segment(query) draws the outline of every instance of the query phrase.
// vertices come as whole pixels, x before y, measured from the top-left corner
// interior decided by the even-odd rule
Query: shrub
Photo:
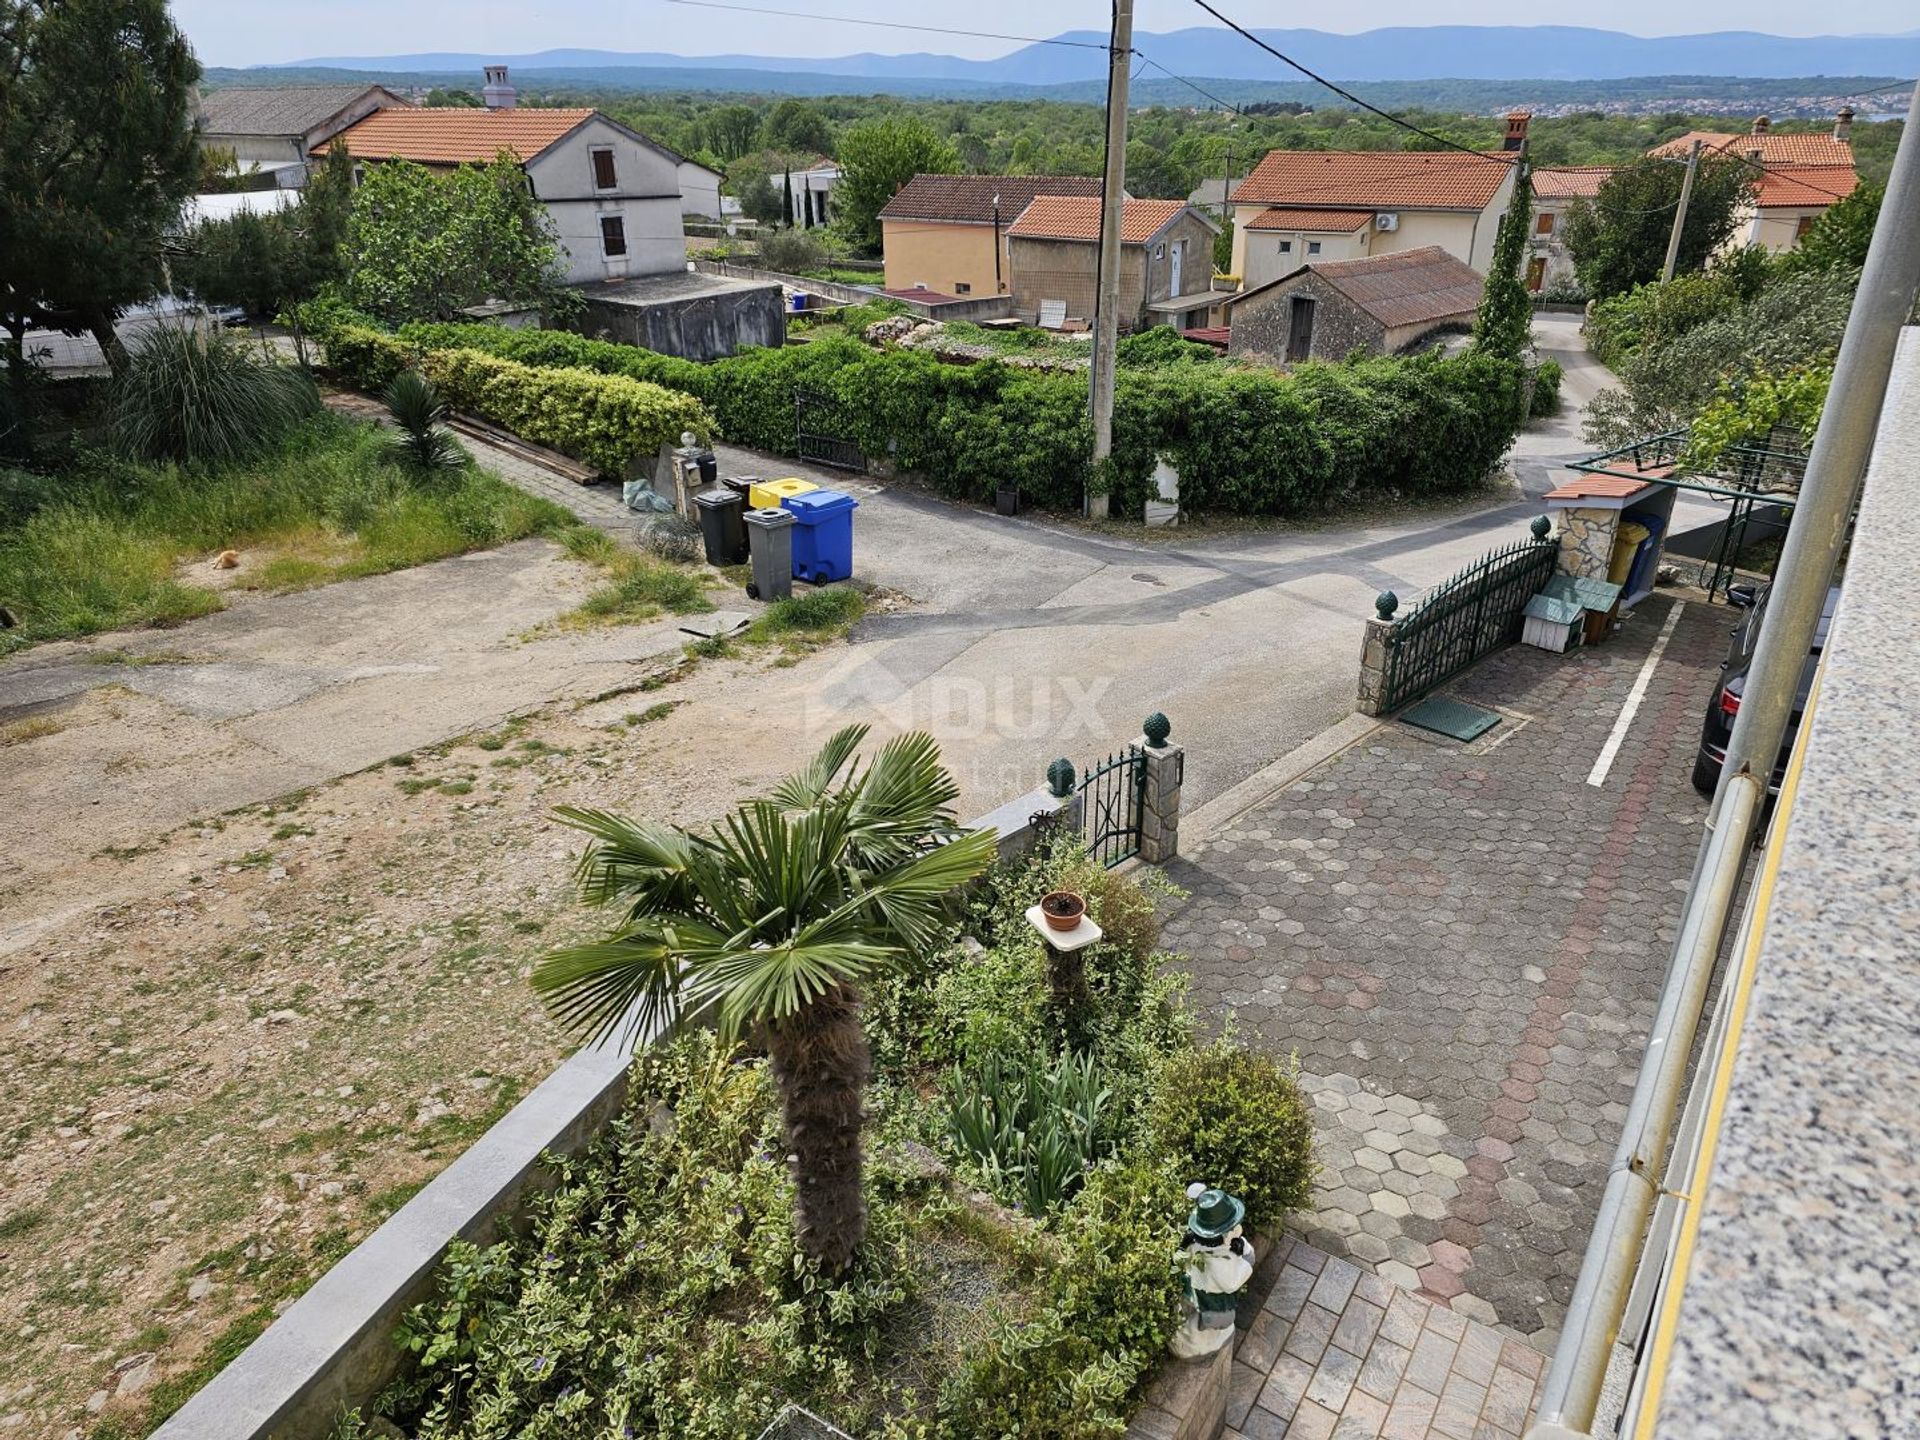
[[[824,266],[828,258],[826,246],[810,232],[789,229],[771,231],[760,238],[758,245],[759,264],[768,270],[795,275]]]
[[[182,325],[153,325],[136,346],[125,372],[116,379],[111,395],[112,428],[117,442],[130,455],[149,460],[214,463],[233,462],[267,449],[318,408],[318,393],[303,373],[264,357],[258,349],[217,332],[208,333]]]
[[[1555,360],[1545,359],[1533,370],[1534,384],[1530,401],[1529,414],[1531,418],[1543,418],[1557,414],[1560,407],[1560,390],[1563,377],[1563,368]]]
[[[392,452],[400,462],[423,474],[464,467],[465,454],[445,424],[448,408],[433,385],[415,370],[409,369],[397,376],[386,391],[386,401],[399,432],[392,439]]]
[[[1120,339],[1116,347],[1115,358],[1117,365],[1138,368],[1149,368],[1171,364],[1194,364],[1217,363],[1221,357],[1212,347],[1183,338],[1172,326],[1157,325]]]
[[[609,476],[623,476],[635,462],[652,456],[687,430],[705,439],[712,434],[712,420],[698,399],[645,382],[573,368],[537,368],[471,350],[431,351],[423,361],[425,370],[453,404],[495,421],[523,437],[588,462]]]
[[[1002,1324],[942,1394],[943,1435],[959,1440],[1015,1440],[1044,1435],[1051,1440],[1089,1440],[1123,1433],[1130,1400],[1161,1359],[1180,1313],[1173,1258],[1183,1230],[1186,1206],[1181,1180],[1170,1166],[1155,1161],[1114,1159],[1097,1168],[1054,1226],[1060,1242],[1046,1271],[1041,1303],[1033,1318]]]
[[[400,328],[399,340],[418,349],[475,349],[533,366],[581,368],[649,382],[707,399],[705,383],[712,369],[695,362],[559,330],[515,330],[493,324],[416,322]]]
[[[1594,355],[1604,364],[1616,369],[1641,349],[1660,347],[1740,304],[1741,296],[1733,276],[1720,270],[1678,275],[1672,280],[1645,283],[1594,304],[1584,328]]]
[[[417,355],[414,348],[377,329],[352,323],[343,323],[319,335],[326,366],[343,380],[358,389],[376,394],[384,393],[399,375],[414,367]]]
[[[1312,1158],[1313,1129],[1309,1109],[1297,1085],[1297,1067],[1243,1047],[1227,1036],[1206,1047],[1174,1055],[1164,1067],[1146,1119],[1153,1148],[1190,1182],[1196,1180],[1223,1188],[1245,1201],[1249,1226],[1266,1229],[1306,1201],[1316,1166]]]
[[[1810,447],[1821,417],[1833,375],[1830,365],[1775,374],[1762,369],[1740,382],[1724,382],[1716,396],[1694,420],[1679,462],[1690,470],[1710,472],[1729,449],[1745,445],[1765,445],[1777,425],[1799,431],[1802,443]]]

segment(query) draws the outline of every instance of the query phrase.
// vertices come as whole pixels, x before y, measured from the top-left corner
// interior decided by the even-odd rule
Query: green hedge
[[[327,365],[359,388],[381,394],[400,371],[417,366],[431,378],[451,405],[496,422],[529,440],[585,461],[611,476],[623,475],[633,461],[648,457],[689,429],[704,439],[713,436],[713,418],[694,395],[620,374],[601,373],[591,369],[526,364],[472,348],[436,348],[429,340],[345,326],[324,340]],[[485,331],[491,327],[445,327]]]
[[[1486,356],[1365,359],[1341,365],[1305,365],[1286,375],[1222,365],[1184,363],[1120,372],[1111,470],[1098,481],[1112,493],[1117,513],[1134,513],[1152,494],[1156,457],[1169,458],[1182,472],[1182,507],[1190,511],[1289,516],[1364,496],[1439,494],[1472,486],[1497,464],[1511,441],[1520,380],[1518,366]],[[873,457],[922,474],[942,494],[984,502],[1000,485],[1017,485],[1039,506],[1075,509],[1090,481],[1085,376],[1028,370],[992,361],[958,367],[909,350],[878,350],[844,336],[778,349],[753,349],[706,366],[561,332],[512,331],[485,325],[413,325],[401,332],[406,347],[477,349],[528,365],[576,367],[681,389],[709,406],[721,434],[736,444],[780,454],[794,453],[793,391],[799,386],[839,399],[848,436]]]

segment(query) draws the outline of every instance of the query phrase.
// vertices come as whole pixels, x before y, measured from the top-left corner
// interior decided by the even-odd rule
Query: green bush
[[[1131,1400],[1159,1364],[1181,1313],[1173,1259],[1184,1228],[1186,1205],[1181,1178],[1164,1162],[1115,1159],[1097,1168],[1054,1226],[1059,1240],[1045,1269],[1044,1300],[1033,1317],[1002,1323],[942,1394],[942,1434],[957,1440],[1086,1440],[1123,1434]]]
[[[1692,422],[1680,465],[1698,472],[1711,473],[1729,449],[1750,445],[1765,446],[1777,425],[1799,432],[1801,443],[1810,448],[1824,409],[1833,374],[1831,365],[1775,373],[1762,369],[1742,380],[1724,382],[1716,396]]]
[[[1712,270],[1675,276],[1673,280],[1649,282],[1593,304],[1584,328],[1593,354],[1604,364],[1615,369],[1643,348],[1658,348],[1740,304],[1741,294],[1732,274]]]
[[[422,367],[450,404],[495,421],[528,440],[551,447],[595,466],[604,474],[622,477],[637,460],[649,458],[688,431],[707,439],[713,430],[711,417],[696,398],[642,381],[573,368],[537,368],[472,350],[436,350],[424,356]]]
[[[1559,363],[1550,359],[1544,359],[1534,370],[1534,385],[1530,399],[1529,414],[1531,418],[1546,418],[1558,413],[1560,406],[1560,390],[1564,372]]]
[[[1474,485],[1499,461],[1511,440],[1519,367],[1488,356],[1377,358],[1341,365],[1307,365],[1288,375],[1210,363],[1172,363],[1191,343],[1149,332],[1130,341],[1137,355],[1161,361],[1121,369],[1116,407],[1114,464],[1108,482],[1118,513],[1135,511],[1153,494],[1152,472],[1163,455],[1181,468],[1183,508],[1193,511],[1292,516],[1358,497],[1452,493]],[[845,335],[778,349],[752,349],[706,366],[565,333],[473,325],[409,325],[399,335],[408,347],[476,349],[531,365],[576,367],[649,381],[696,396],[709,406],[721,435],[736,444],[789,456],[795,449],[793,394],[800,387],[838,400],[851,440],[954,497],[985,502],[1003,484],[1017,484],[1037,505],[1076,508],[1088,485],[1091,438],[1083,375],[1032,370],[991,360],[960,367],[911,350],[879,351]],[[381,385],[385,368],[381,359],[368,378]]]
[[[416,349],[377,329],[349,322],[315,334],[320,338],[326,367],[355,388],[374,394],[384,394],[398,377],[415,366],[419,355]]]
[[[319,407],[318,396],[311,381],[300,371],[268,358],[253,346],[216,331],[209,333],[182,324],[153,325],[135,346],[127,368],[114,379],[110,403],[114,438],[129,455],[146,460],[221,464],[240,460],[269,448]]]
[[[1275,1227],[1285,1214],[1306,1202],[1316,1166],[1312,1157],[1313,1128],[1309,1108],[1297,1085],[1297,1067],[1223,1038],[1205,1048],[1178,1053],[1164,1065],[1146,1119],[1152,1147],[1189,1181],[1200,1181],[1226,1190],[1246,1202],[1248,1225],[1265,1230]]]

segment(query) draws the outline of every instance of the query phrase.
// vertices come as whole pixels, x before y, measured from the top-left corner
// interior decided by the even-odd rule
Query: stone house
[[[1391,355],[1419,347],[1425,340],[1471,327],[1483,290],[1483,276],[1438,246],[1398,254],[1312,262],[1262,286],[1239,293],[1228,301],[1229,331],[1228,353],[1274,364],[1290,364],[1309,360],[1338,361],[1357,350]]]
[[[1714,156],[1745,158],[1752,166],[1752,198],[1737,214],[1737,223],[1726,249],[1757,246],[1773,255],[1794,249],[1823,212],[1857,187],[1858,176],[1851,147],[1852,109],[1842,108],[1829,134],[1782,134],[1773,132],[1769,116],[1756,117],[1749,134],[1697,131],[1682,135],[1649,151],[1654,156],[1685,159],[1694,141],[1701,141],[1703,158]]]
[[[992,175],[921,175],[903,185],[879,212],[883,238],[884,286],[890,290],[924,288],[960,298],[990,296],[1011,291],[1008,229],[1039,193],[1098,197],[1102,181],[1089,177]]]
[[[198,125],[202,146],[232,151],[242,166],[274,171],[284,189],[303,185],[312,153],[341,130],[378,109],[407,106],[409,102],[379,84],[268,87],[231,87],[212,90],[200,99]]]
[[[1495,235],[1514,183],[1515,155],[1508,150],[1470,154],[1455,152],[1269,152],[1230,196],[1234,222],[1232,269],[1253,290],[1316,260],[1350,259],[1438,247],[1483,274],[1491,263]],[[1525,138],[1525,117],[1517,114],[1508,121],[1514,149]]]
[[[1534,292],[1574,280],[1573,260],[1565,239],[1567,219],[1576,201],[1591,201],[1615,168],[1608,166],[1540,168],[1532,172],[1533,204],[1524,281],[1528,290]]]
[[[565,256],[567,284],[602,282],[685,271],[687,262],[682,221],[681,156],[590,108],[516,108],[504,66],[489,66],[485,108],[403,107],[379,109],[340,131],[319,150],[345,145],[358,165],[402,158],[433,168],[488,164],[502,151],[515,157],[553,222]]]
[[[1182,328],[1205,324],[1216,297],[1212,291],[1212,243],[1220,227],[1186,201],[1127,199],[1122,212],[1119,324],[1123,332],[1162,323]],[[1037,195],[1008,229],[1014,315],[1036,318],[1048,302],[1061,302],[1067,317],[1090,318],[1096,310],[1102,201],[1099,196]]]

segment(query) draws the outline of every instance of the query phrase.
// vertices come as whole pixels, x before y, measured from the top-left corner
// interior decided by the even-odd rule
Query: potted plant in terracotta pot
[[[1053,891],[1045,895],[1040,902],[1042,917],[1049,928],[1058,932],[1068,932],[1077,929],[1086,911],[1085,898],[1074,891]]]

